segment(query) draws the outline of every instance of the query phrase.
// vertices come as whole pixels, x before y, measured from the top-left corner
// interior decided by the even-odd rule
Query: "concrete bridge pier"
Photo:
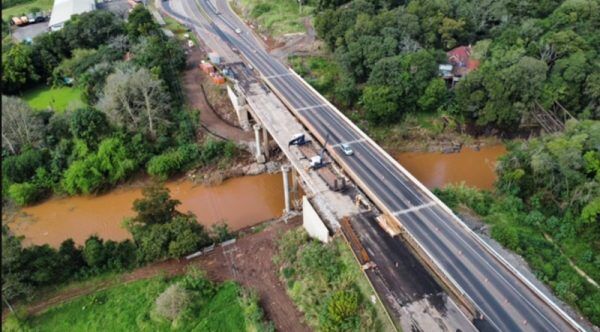
[[[293,168],[291,172],[292,180],[292,188],[291,190],[292,194],[292,198],[293,196],[295,200],[296,199],[298,198],[298,185],[300,180],[298,172],[294,169]]]
[[[263,127],[262,133],[263,135],[263,148],[265,157],[267,160],[270,156],[269,139],[269,135],[267,129]]]
[[[250,131],[250,125],[248,113],[248,106],[244,96],[238,96],[231,87],[227,84],[227,91],[236,113],[240,125],[244,131]]]
[[[289,175],[290,167],[287,165],[282,165],[281,167],[283,179],[285,207],[284,213],[286,214],[290,213],[291,210],[290,205],[290,196],[289,179]]]
[[[261,149],[260,134],[261,126],[258,124],[254,124],[253,127],[255,135],[255,147],[256,149],[255,153],[255,157],[258,163],[265,163],[265,157],[262,153]]]

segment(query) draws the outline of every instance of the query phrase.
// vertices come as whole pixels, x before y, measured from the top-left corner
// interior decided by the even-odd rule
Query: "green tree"
[[[169,222],[176,216],[181,215],[175,208],[182,203],[177,200],[171,199],[169,190],[160,183],[153,183],[142,190],[143,198],[134,200],[133,209],[137,215],[133,218],[133,222],[144,225],[163,224]]]
[[[449,94],[448,89],[444,80],[439,78],[438,78],[431,81],[418,101],[419,107],[424,111],[429,112],[433,112],[439,109],[443,105],[448,102]]]
[[[109,125],[107,120],[105,114],[92,108],[82,108],[74,111],[70,117],[70,130],[75,138],[83,140],[92,150],[102,138],[109,133]]]
[[[365,110],[366,111],[365,116],[367,120],[375,124],[393,123],[398,120],[401,114],[398,105],[397,95],[392,88],[386,86],[377,86],[368,86],[363,90],[362,103]]]
[[[103,90],[106,79],[114,70],[113,65],[106,62],[97,64],[90,68],[79,77],[78,84],[82,89],[82,99],[89,105],[94,105],[98,102]]]
[[[85,151],[82,154],[81,159],[74,161],[64,173],[63,182],[64,189],[70,194],[82,193],[87,194],[98,191],[109,185],[114,185],[130,174],[137,166],[134,159],[130,159],[130,154],[127,150],[122,140],[118,138],[109,138],[102,140],[96,153],[89,153]],[[80,141],[80,145],[87,151],[87,145]]]
[[[19,297],[29,296],[33,291],[33,286],[27,282],[28,275],[22,270],[23,262],[22,247],[21,245],[22,237],[17,237],[12,234],[6,225],[2,225],[2,295],[4,300],[10,302]]]
[[[108,258],[105,249],[104,244],[102,239],[95,235],[91,235],[86,241],[82,252],[83,258],[85,262],[90,268],[99,270],[103,268]]]
[[[128,34],[131,40],[137,40],[140,36],[144,36],[155,35],[160,34],[160,29],[157,23],[154,21],[150,11],[147,10],[145,6],[137,6],[129,13],[128,20],[126,27]]]
[[[31,48],[24,44],[15,44],[2,58],[2,84],[5,90],[5,91],[14,93],[19,91],[24,87],[38,80],[39,78],[35,71],[32,59]]]
[[[123,21],[109,11],[98,10],[72,16],[70,20],[66,22],[64,27],[60,32],[69,46],[71,50],[80,49],[89,49],[96,48],[100,45],[107,43],[112,38],[124,32],[125,28]]]

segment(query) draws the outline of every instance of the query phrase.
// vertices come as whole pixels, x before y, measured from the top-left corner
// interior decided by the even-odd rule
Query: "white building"
[[[65,22],[69,21],[72,15],[85,13],[96,9],[96,5],[95,0],[55,0],[54,2],[49,24],[49,29],[54,32],[63,28]]]

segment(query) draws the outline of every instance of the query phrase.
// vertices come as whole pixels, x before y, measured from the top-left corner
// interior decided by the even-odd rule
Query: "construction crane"
[[[318,155],[314,156],[310,159],[310,168],[314,170],[318,169],[326,165],[326,164],[323,159],[324,152],[326,151],[326,147],[328,143],[329,138],[329,134],[328,133],[325,142],[322,149]]]

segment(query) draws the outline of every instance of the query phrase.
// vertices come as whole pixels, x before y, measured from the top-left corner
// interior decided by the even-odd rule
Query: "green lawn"
[[[310,6],[303,6],[301,13],[299,10],[298,2],[294,0],[238,0],[238,3],[245,8],[251,19],[256,20],[260,26],[260,31],[265,31],[275,36],[279,36],[288,33],[305,32],[306,30],[302,22],[302,18],[310,15],[314,8]]]
[[[22,4],[7,8],[2,9],[2,19],[7,20],[9,17],[19,15],[26,14],[30,13],[32,9],[37,8],[41,9],[43,11],[47,11],[51,10],[54,0],[35,0],[25,4]]]
[[[24,92],[23,97],[33,109],[39,110],[43,110],[50,108],[58,112],[62,112],[69,106],[83,106],[84,104],[81,99],[81,91],[77,88],[68,87],[52,88],[45,86],[41,86]]]
[[[233,331],[262,330],[261,326],[257,322],[252,306],[256,306],[257,299],[246,296],[244,291],[238,284],[229,281],[219,285],[217,293],[210,299],[195,299],[192,312],[188,312],[173,322],[157,317],[152,313],[156,298],[172,283],[181,278],[167,280],[157,277],[118,286],[92,294],[52,308],[38,316],[32,317],[23,323],[19,324],[13,319],[9,319],[3,325],[3,330],[12,331],[167,331],[175,330],[188,331]]]

